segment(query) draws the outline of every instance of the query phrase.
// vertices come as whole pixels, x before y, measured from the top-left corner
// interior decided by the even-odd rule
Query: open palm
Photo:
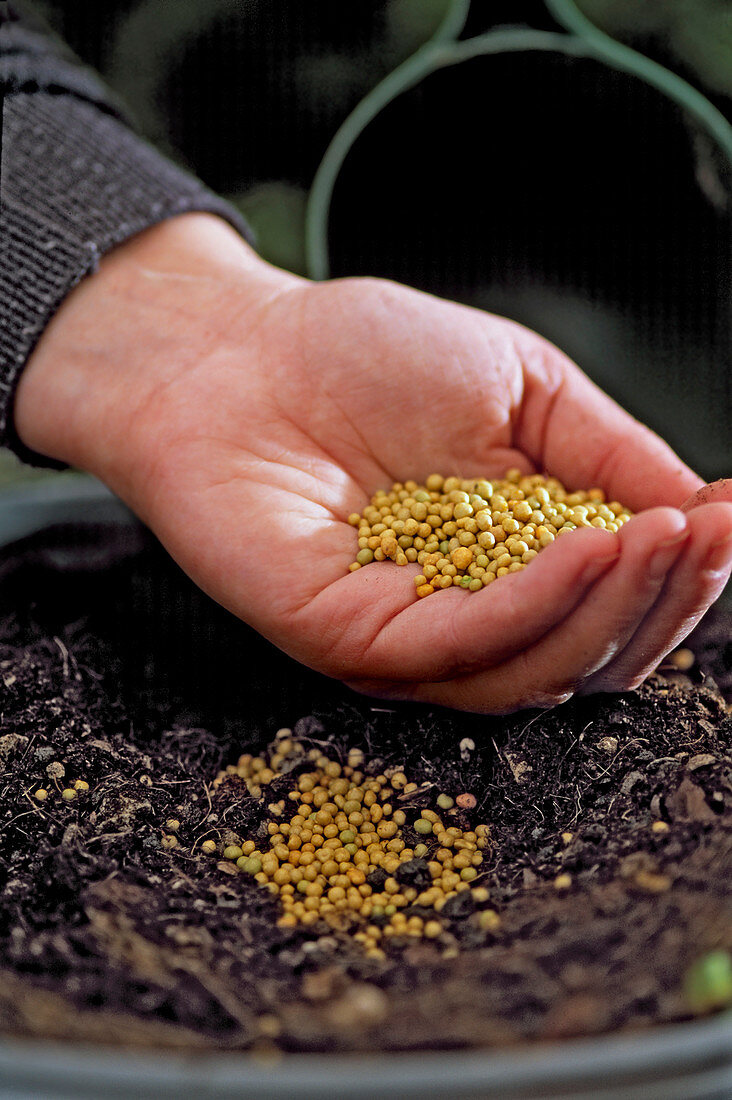
[[[206,591],[297,659],[368,692],[493,712],[560,702],[577,690],[621,690],[639,683],[687,632],[720,591],[730,570],[732,493],[718,488],[714,503],[679,508],[702,484],[659,439],[620,410],[553,347],[518,325],[377,280],[350,280],[322,285],[296,283],[274,296],[247,337],[247,351],[218,352],[166,392],[164,413],[155,408],[158,459],[147,484],[143,513],[177,559]],[[598,486],[636,511],[644,510],[617,534],[587,529],[548,547],[529,568],[475,594],[453,588],[418,602],[412,581],[420,567],[387,563],[347,573],[356,551],[355,531],[345,521],[380,487],[431,473],[500,477],[509,466],[550,471],[572,488]]]
[[[685,636],[723,587],[732,566],[732,481],[705,488],[664,443],[611,402],[556,348],[516,324],[381,281],[362,278],[314,285],[264,265],[224,223],[207,215],[187,215],[150,230],[117,249],[71,294],[47,330],[23,375],[16,402],[16,425],[27,446],[95,472],[136,509],[192,578],[216,599],[297,659],[367,692],[495,713],[532,705],[551,706],[577,691],[620,690],[636,685]],[[377,488],[431,474],[496,477],[512,466],[554,474],[571,489],[597,487],[639,513],[616,534],[586,528],[549,546],[527,567],[474,594],[453,587],[418,601],[412,579],[419,567],[383,563],[348,573],[358,540],[346,517],[360,511]]]

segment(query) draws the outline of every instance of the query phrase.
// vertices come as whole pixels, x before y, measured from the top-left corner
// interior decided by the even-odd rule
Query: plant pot
[[[732,1017],[727,1014],[667,1028],[495,1052],[471,1051],[368,1056],[287,1055],[264,1062],[248,1056],[154,1053],[0,1039],[0,1095],[13,1100],[71,1097],[214,1097],[227,1098],[384,1097],[417,1098],[447,1096],[456,1098],[606,1100],[726,1100],[732,1090]],[[242,684],[231,682],[230,647],[245,655],[248,669],[258,657],[271,661],[274,652],[260,639],[232,620],[221,633],[222,613],[192,587],[183,598],[174,566],[167,564],[167,580],[159,564],[166,560],[131,514],[102,487],[89,479],[63,477],[4,494],[0,500],[0,601],[3,613],[23,600],[48,601],[48,626],[73,596],[83,609],[105,601],[105,617],[139,621],[138,637],[154,650],[155,660],[179,668],[187,649],[210,650],[206,670],[191,687],[199,704],[214,699],[226,681],[236,694]],[[261,721],[282,713],[282,692],[291,692],[296,712],[338,698],[341,688],[281,657],[253,708]],[[141,691],[145,689],[147,664],[131,648],[128,675]],[[178,638],[182,616],[195,619],[182,646]],[[182,674],[187,681],[197,663],[190,652]],[[177,600],[178,606],[162,615],[163,604]]]

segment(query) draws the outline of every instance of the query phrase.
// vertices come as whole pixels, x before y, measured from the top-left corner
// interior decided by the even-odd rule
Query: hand
[[[208,215],[187,215],[156,227],[113,251],[68,298],[40,341],[17,391],[16,428],[27,446],[94,472],[135,509],[186,571],[205,591],[297,659],[369,693],[494,713],[559,703],[578,691],[623,690],[637,685],[686,634],[720,592],[732,568],[732,481],[718,487],[710,504],[693,497],[703,484],[661,441],[611,402],[555,347],[514,323],[381,281],[361,278],[313,285],[261,262],[226,224]],[[361,510],[376,488],[431,473],[501,476],[509,466],[551,472],[572,488],[599,486],[640,514],[615,534],[585,528],[545,549],[529,567],[475,594],[452,588],[418,602],[412,579],[420,567],[383,563],[349,573],[357,538],[345,517]]]

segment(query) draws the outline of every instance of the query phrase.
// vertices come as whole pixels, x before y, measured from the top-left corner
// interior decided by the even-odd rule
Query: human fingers
[[[328,587],[307,605],[307,629],[326,649],[321,655],[332,675],[401,681],[446,680],[500,663],[530,645],[570,614],[599,577],[619,556],[619,536],[607,532],[587,529],[564,538],[545,549],[529,568],[503,577],[477,593],[451,588],[418,600],[412,583],[416,567],[398,567],[388,562],[362,569]]]
[[[711,604],[721,593],[732,571],[732,503],[717,503],[699,506],[688,513],[689,538],[674,566],[670,571],[655,603],[626,647],[615,658],[584,685],[583,691],[606,691],[635,686],[654,670],[662,658],[685,638]]]
[[[516,339],[523,366],[525,382],[521,413],[514,442],[541,468],[549,470],[572,488],[600,485],[608,495],[636,511],[663,505],[679,507],[687,497],[702,486],[702,480],[689,469],[663,440],[625,411],[586,376],[557,348],[520,327]]]
[[[652,606],[688,536],[685,517],[677,510],[660,508],[637,517],[619,531],[620,559],[595,583],[569,616],[540,640],[495,667],[440,683],[399,684],[354,682],[350,685],[369,693],[409,699],[485,713],[506,713],[520,708],[553,706],[567,699],[589,677],[611,660],[628,642]]]
[[[712,483],[703,485],[688,498],[681,506],[681,511],[688,512],[702,505],[716,503],[732,503],[732,478],[720,479]]]

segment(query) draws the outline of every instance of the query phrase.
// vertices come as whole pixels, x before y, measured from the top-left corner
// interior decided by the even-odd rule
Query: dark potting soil
[[[0,1030],[6,1034],[156,1047],[313,1051],[488,1047],[638,1028],[687,1019],[700,1009],[686,999],[685,975],[708,952],[732,950],[732,719],[721,690],[732,691],[730,617],[714,612],[690,643],[698,659],[687,675],[665,666],[638,691],[573,700],[550,712],[526,712],[505,718],[475,717],[413,707],[381,709],[326,684],[301,711],[285,686],[257,679],[224,697],[186,692],[206,654],[233,686],[231,646],[183,607],[198,645],[193,663],[181,655],[180,631],[154,638],[148,617],[154,588],[135,604],[121,571],[111,581],[65,579],[50,612],[44,603],[52,586],[16,578],[16,608],[0,621]],[[420,787],[404,804],[435,809],[437,794],[474,794],[477,806],[454,817],[462,829],[486,821],[493,845],[480,872],[490,898],[477,904],[468,890],[441,911],[444,933],[434,940],[392,936],[384,960],[368,958],[350,934],[324,926],[278,928],[278,900],[233,867],[201,852],[203,839],[227,840],[227,831],[261,842],[268,806],[292,786],[292,773],[253,799],[241,782],[210,786],[218,770],[244,751],[263,751],[279,726],[293,726],[296,737],[337,761],[355,746],[364,750],[367,771],[397,765]],[[161,844],[169,818],[179,820],[178,846],[168,851]],[[494,909],[501,921],[489,931],[481,930],[477,909]],[[59,792],[79,778],[90,787],[68,803]],[[133,638],[121,604],[141,615]],[[42,803],[33,796],[40,786],[50,793]],[[171,607],[169,588],[159,598]]]

